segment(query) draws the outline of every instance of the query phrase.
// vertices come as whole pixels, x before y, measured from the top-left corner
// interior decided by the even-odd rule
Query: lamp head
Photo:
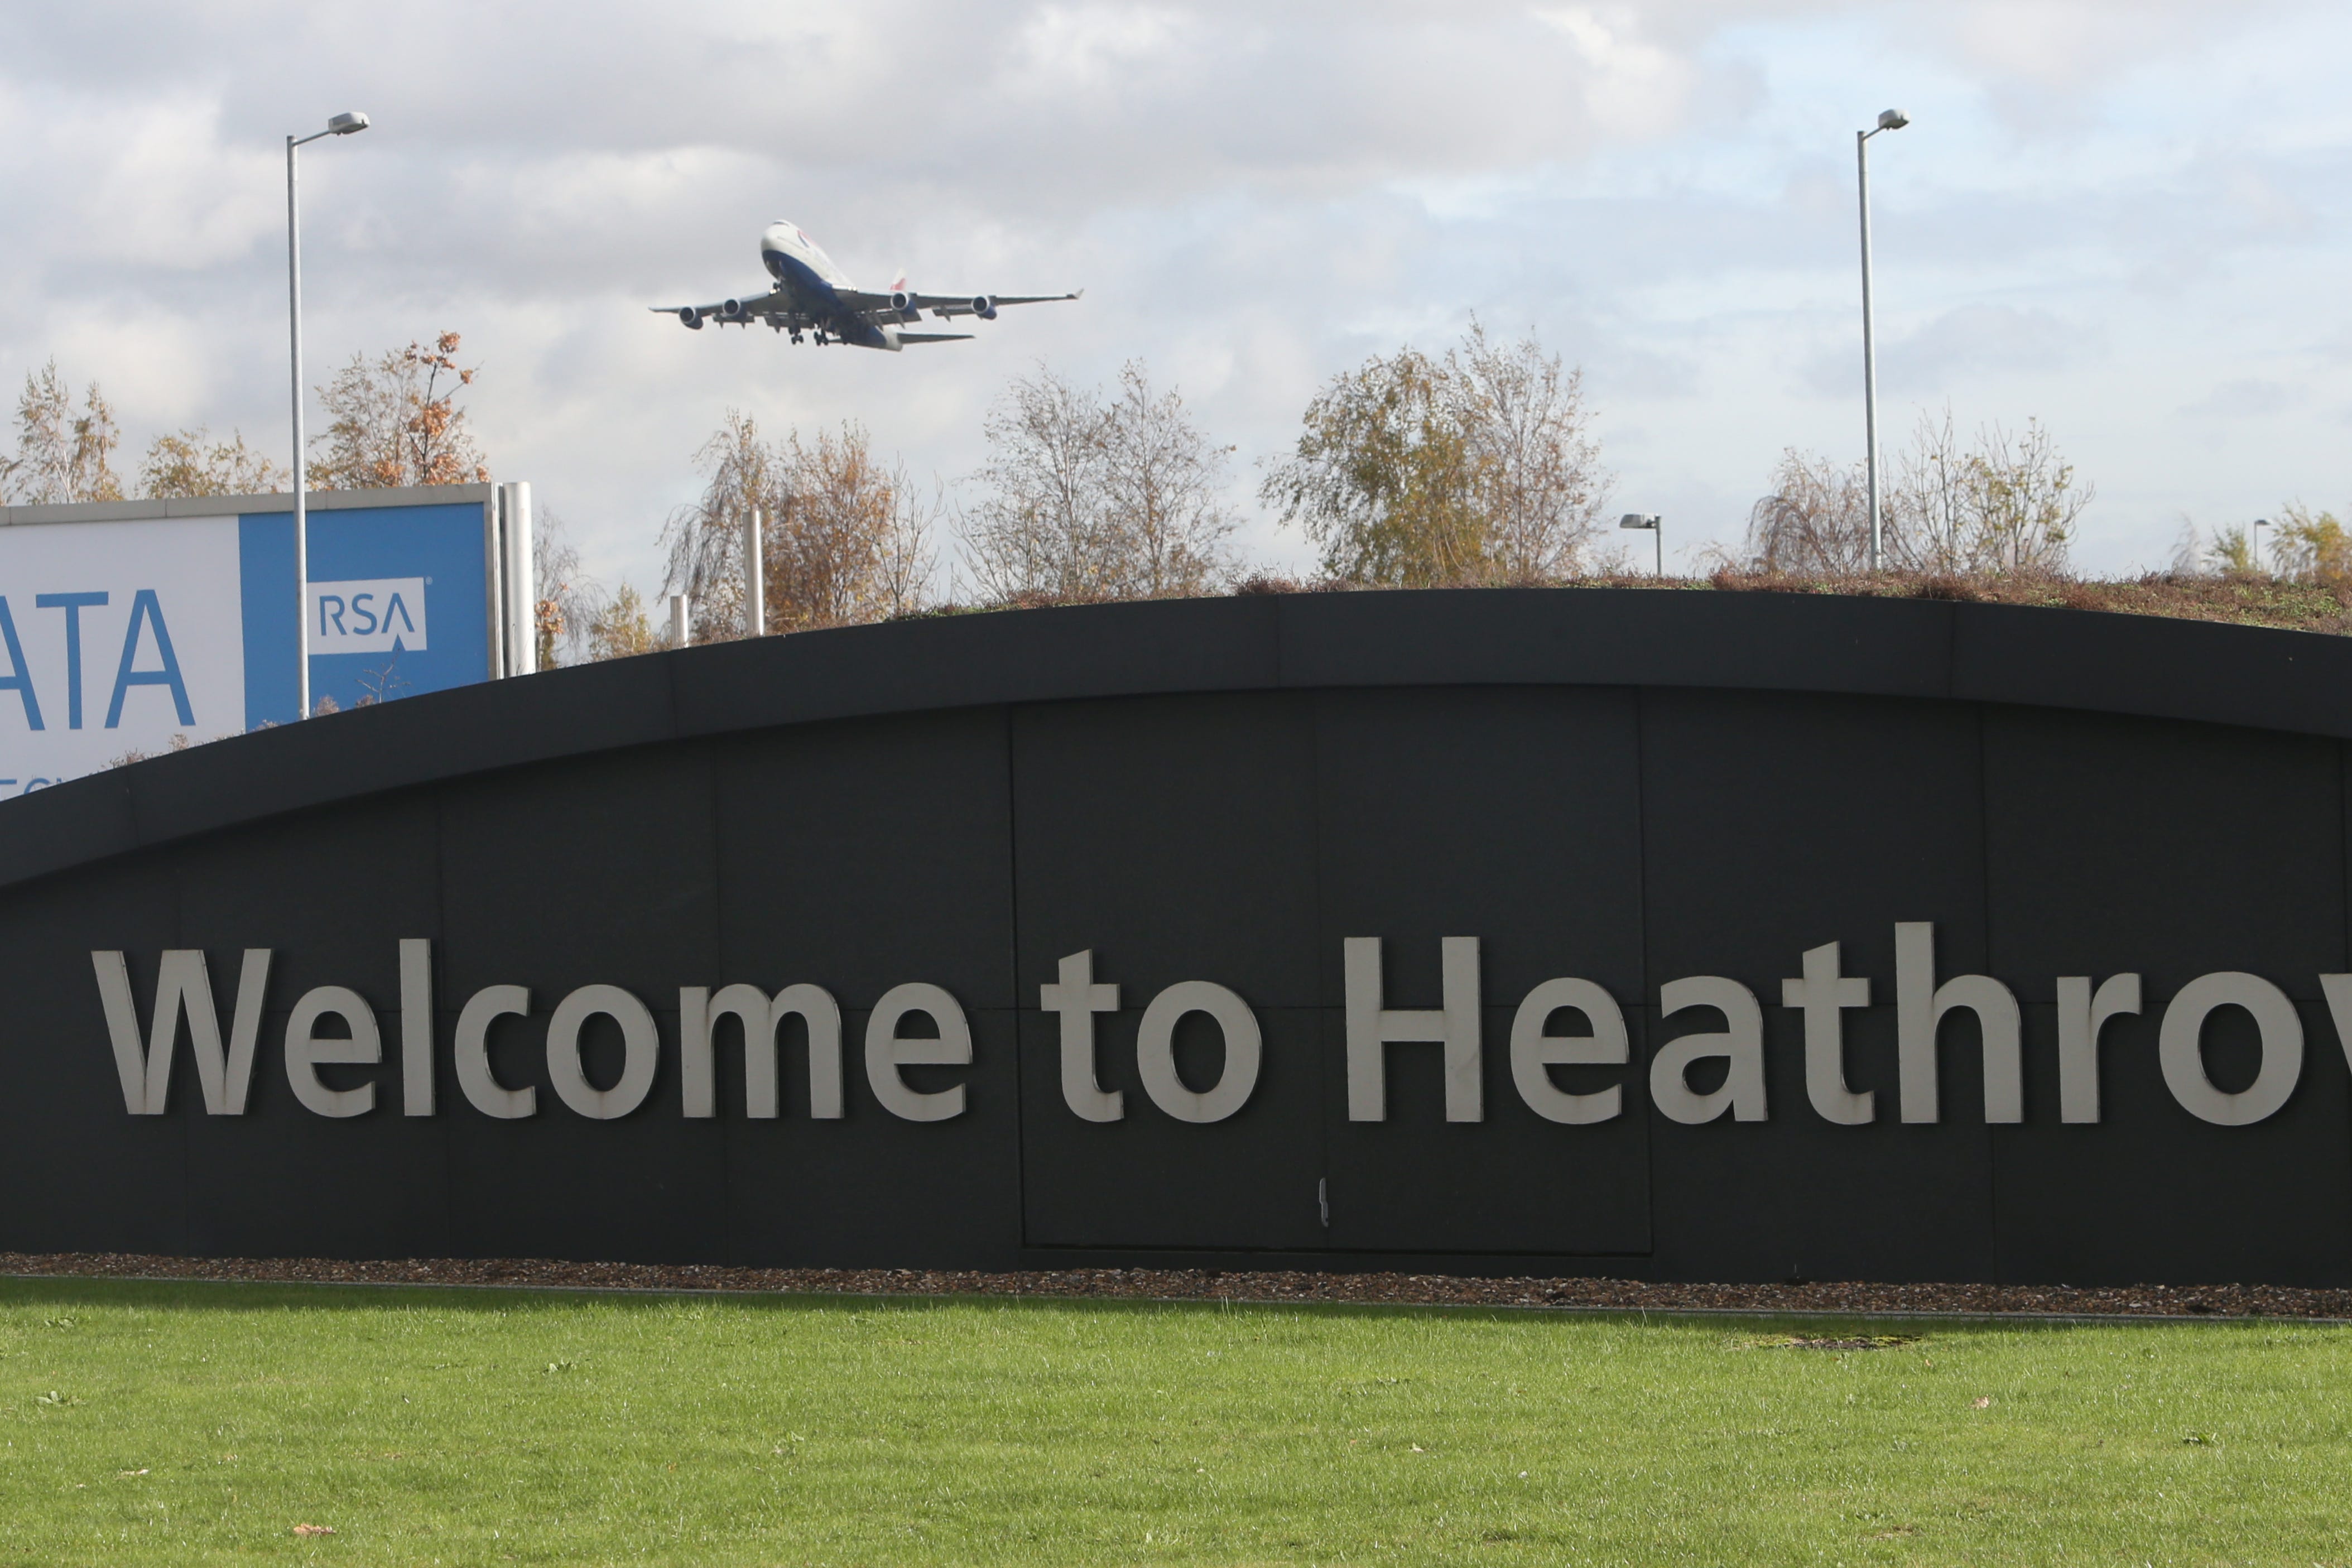
[[[371,121],[369,116],[363,112],[352,111],[336,114],[329,121],[327,128],[331,133],[340,136],[357,132],[369,128]]]
[[[1621,518],[1620,528],[1629,530],[1654,530],[1660,527],[1662,520],[1658,514],[1626,513]]]
[[[1891,131],[1902,129],[1909,123],[1908,116],[1900,109],[1888,109],[1881,111],[1877,118],[1876,128],[1880,131]]]

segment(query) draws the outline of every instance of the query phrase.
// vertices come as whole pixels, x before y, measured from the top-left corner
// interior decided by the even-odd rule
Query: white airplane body
[[[761,237],[761,256],[772,282],[769,291],[756,298],[733,298],[715,304],[649,307],[657,313],[675,314],[686,326],[698,331],[708,319],[745,326],[760,321],[798,343],[806,331],[820,345],[832,342],[898,353],[907,344],[969,340],[974,334],[907,331],[904,326],[921,321],[924,310],[943,321],[963,316],[993,321],[1000,306],[1078,299],[1079,293],[1037,296],[938,296],[910,290],[902,273],[887,292],[858,290],[840,267],[792,222],[778,219]]]

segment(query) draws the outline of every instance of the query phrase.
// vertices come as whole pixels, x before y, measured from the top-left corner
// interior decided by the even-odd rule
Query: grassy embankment
[[[1080,1303],[606,1297],[273,1286],[0,1281],[0,1563],[184,1564],[251,1559],[360,1563],[2352,1563],[2352,1329],[2292,1324],[2112,1327],[1879,1325],[1917,1342],[1852,1352],[1775,1346],[1786,1334],[1860,1335],[1857,1326],[1419,1310]]]
[[[1647,573],[1620,572],[1516,584],[1460,584],[1459,587],[1509,586],[1563,589],[1622,588],[1691,593],[1759,593],[1960,601],[2074,609],[2218,622],[2352,636],[2352,579],[2294,577],[2242,573],[2223,574],[2152,574],[2132,578],[2099,579],[2042,572],[1970,575],[1889,571],[1877,574],[1809,575],[1726,568],[1705,575],[1655,577]],[[1390,592],[1367,584],[1257,575],[1220,593],[1238,594]],[[936,605],[916,618],[1104,602],[1089,597],[1032,593],[992,604]]]

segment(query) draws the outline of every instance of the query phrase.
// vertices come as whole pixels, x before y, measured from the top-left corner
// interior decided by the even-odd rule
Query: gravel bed
[[[421,1284],[662,1291],[692,1290],[913,1296],[947,1295],[1486,1306],[1618,1310],[2276,1318],[2352,1320],[2352,1290],[2237,1286],[2096,1288],[1846,1282],[1762,1284],[1667,1284],[1599,1278],[1486,1278],[1408,1273],[1094,1268],[1001,1272],[868,1269],[804,1269],[502,1259],[378,1260],[211,1258],[113,1253],[0,1253],[0,1275],[289,1282]]]

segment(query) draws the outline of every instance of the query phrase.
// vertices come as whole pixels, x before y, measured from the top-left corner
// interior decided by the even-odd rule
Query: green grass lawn
[[[1775,1346],[1776,1337],[1864,1333],[1856,1325],[1362,1309],[1032,1302],[601,1297],[511,1292],[0,1280],[0,1563],[192,1563],[249,1558],[376,1563],[2352,1563],[2352,1330],[2285,1324],[2109,1327],[1875,1326],[1917,1342],[1850,1352]]]

